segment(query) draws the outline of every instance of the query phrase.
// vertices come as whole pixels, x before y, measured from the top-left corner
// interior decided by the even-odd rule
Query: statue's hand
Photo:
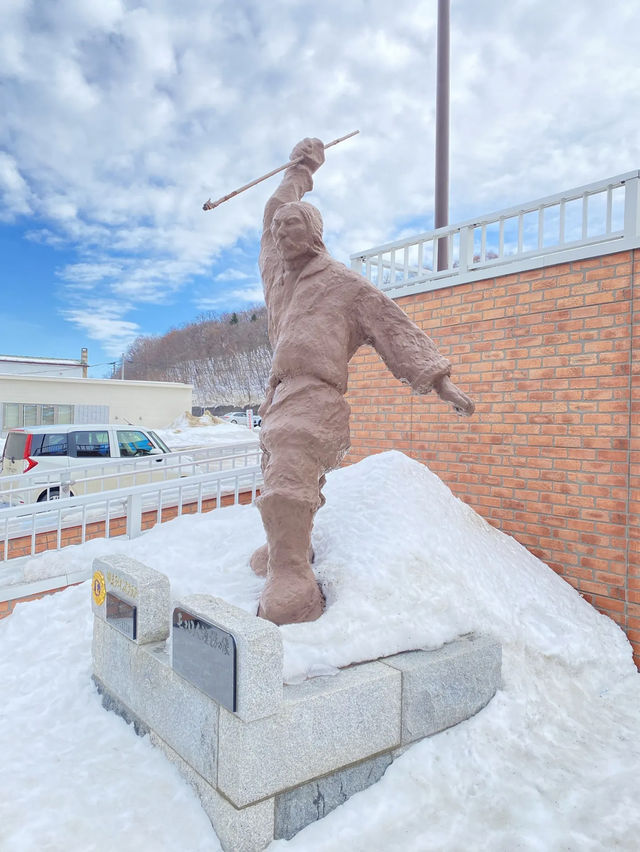
[[[324,148],[322,141],[316,138],[305,138],[298,143],[293,149],[290,156],[291,161],[302,158],[302,164],[308,168],[312,174],[323,164],[325,159]]]
[[[471,399],[454,384],[448,376],[444,376],[434,384],[434,388],[439,397],[452,405],[457,414],[466,416],[470,416],[475,411],[475,406]]]

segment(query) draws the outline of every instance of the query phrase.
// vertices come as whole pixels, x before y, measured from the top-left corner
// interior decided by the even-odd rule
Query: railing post
[[[131,539],[140,536],[142,531],[142,496],[139,494],[132,494],[127,497],[126,533],[128,538]]]
[[[70,497],[70,490],[71,482],[70,478],[66,477],[62,477],[60,484],[60,498],[62,499]]]
[[[460,273],[467,272],[469,268],[470,248],[470,237],[471,231],[469,227],[461,227],[459,234],[459,269]]]
[[[624,232],[625,239],[633,239],[640,235],[640,180],[637,176],[625,181]]]

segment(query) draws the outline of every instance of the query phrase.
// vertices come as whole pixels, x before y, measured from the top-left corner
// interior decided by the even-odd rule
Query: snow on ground
[[[282,627],[287,680],[326,673],[349,663],[417,647],[435,647],[463,633],[478,629],[499,637],[503,644],[503,690],[472,720],[413,746],[388,769],[383,779],[289,841],[275,841],[271,850],[484,850],[488,852],[637,849],[640,826],[640,681],[627,640],[614,623],[594,610],[560,578],[516,542],[489,526],[425,467],[396,452],[374,456],[328,476],[326,505],[318,514],[314,532],[315,568],[327,598],[327,611],[316,623]],[[14,614],[0,623],[0,681],[5,687],[0,713],[0,753],[7,771],[0,776],[0,849],[5,852],[52,850],[208,850],[220,848],[195,796],[165,759],[114,715],[103,712],[90,680],[90,592],[88,584],[16,608]],[[254,613],[262,584],[248,569],[249,554],[265,539],[256,507],[231,507],[200,516],[183,516],[132,541],[93,542],[38,558],[63,560],[67,570],[89,565],[96,553],[124,552],[170,575],[174,594],[208,591]]]
[[[197,418],[186,413],[176,420],[170,427],[154,430],[173,452],[187,448],[238,443],[257,443],[259,439],[259,428],[253,430],[244,425],[232,424],[207,415]]]

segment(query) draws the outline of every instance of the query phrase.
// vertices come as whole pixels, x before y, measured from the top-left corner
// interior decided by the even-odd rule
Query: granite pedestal
[[[259,852],[275,838],[290,838],[308,823],[321,818],[352,795],[378,780],[395,757],[411,743],[462,722],[486,705],[500,685],[501,646],[489,637],[468,635],[435,651],[414,650],[342,669],[336,676],[314,678],[297,685],[282,685],[282,639],[278,627],[208,595],[192,595],[171,603],[167,577],[125,556],[95,559],[92,591],[94,615],[93,676],[106,708],[118,712],[161,749],[196,790],[226,852]],[[172,611],[189,612],[197,624],[214,625],[232,636],[235,644],[235,711],[229,709],[176,671],[171,654]],[[203,641],[213,644],[205,631]]]

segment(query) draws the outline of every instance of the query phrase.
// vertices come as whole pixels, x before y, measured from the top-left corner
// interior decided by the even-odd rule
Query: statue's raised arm
[[[294,147],[290,156],[292,163],[285,171],[279,186],[265,205],[260,256],[260,266],[266,297],[281,264],[272,229],[273,220],[276,213],[281,206],[288,203],[300,201],[305,194],[313,189],[313,174],[325,161],[324,146],[322,141],[316,138],[304,138]],[[302,158],[301,162],[292,162]]]

